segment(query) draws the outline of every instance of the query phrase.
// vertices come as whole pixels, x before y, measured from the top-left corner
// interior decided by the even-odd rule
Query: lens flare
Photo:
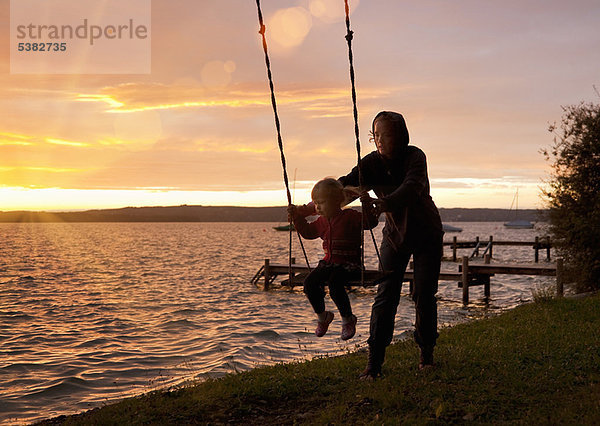
[[[227,86],[231,80],[231,72],[227,69],[231,69],[231,65],[218,60],[214,60],[206,63],[201,70],[201,80],[204,86],[208,87],[219,88]],[[235,63],[233,63],[233,69],[235,69]]]
[[[312,18],[310,13],[305,9],[301,7],[292,7],[294,8],[282,9],[276,12],[270,20],[268,27],[273,41],[284,48],[291,48],[299,45],[302,43],[312,27]]]
[[[120,140],[126,141],[127,144],[133,147],[140,145],[150,145],[158,141],[162,134],[162,123],[160,115],[157,111],[141,111],[130,114],[115,114],[114,123],[115,137]]]
[[[309,4],[309,9],[311,14],[326,23],[333,23],[342,21],[345,17],[345,11],[343,2],[340,0],[311,0]],[[359,4],[359,0],[349,0],[350,14],[354,11]]]
[[[229,60],[224,63],[224,69],[226,72],[231,74],[231,73],[235,72],[236,68],[236,64],[234,61],[230,60]]]

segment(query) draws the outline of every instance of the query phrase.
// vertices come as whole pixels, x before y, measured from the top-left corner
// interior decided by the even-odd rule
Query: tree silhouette
[[[549,149],[545,149],[541,152],[551,164],[552,173],[543,194],[548,207],[552,234],[559,253],[565,260],[569,277],[575,282],[577,292],[600,288],[600,105],[592,103],[581,103],[562,108],[564,112],[560,126],[550,126],[549,130],[555,134],[553,145]]]

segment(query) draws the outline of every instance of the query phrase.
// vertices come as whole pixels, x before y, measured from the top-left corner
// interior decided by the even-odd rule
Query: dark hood
[[[398,140],[400,147],[406,147],[409,143],[409,134],[404,117],[400,114],[395,112],[389,111],[382,111],[377,114],[373,120],[371,130],[374,134],[375,128],[375,124],[377,120],[384,119],[392,123],[398,136]]]

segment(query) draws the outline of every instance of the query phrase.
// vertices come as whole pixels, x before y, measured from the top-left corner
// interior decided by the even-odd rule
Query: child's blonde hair
[[[343,189],[343,185],[337,179],[331,178],[324,178],[316,183],[313,188],[311,194],[311,198],[315,198],[317,194],[321,194],[328,198],[334,198],[340,201],[340,204],[344,198]]]

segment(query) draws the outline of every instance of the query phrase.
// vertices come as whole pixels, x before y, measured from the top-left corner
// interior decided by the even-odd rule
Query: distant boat
[[[515,220],[508,222],[504,223],[504,226],[509,229],[532,229],[534,228],[534,224],[529,221],[525,220]]]
[[[451,225],[443,223],[443,231],[447,233],[457,232],[462,232],[463,229],[458,227],[455,227]]]
[[[510,221],[504,223],[504,226],[509,229],[534,229],[534,224],[527,220],[520,219],[520,220],[516,218],[518,214],[518,187],[515,194],[515,196],[511,204],[510,211],[515,205],[515,220]]]

